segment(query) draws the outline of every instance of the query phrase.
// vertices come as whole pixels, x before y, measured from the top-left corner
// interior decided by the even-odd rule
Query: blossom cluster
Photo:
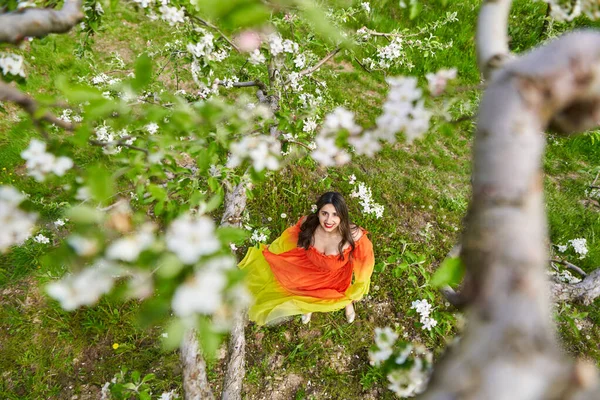
[[[370,364],[377,367],[390,358],[393,353],[393,346],[398,338],[398,334],[389,327],[381,328],[375,328],[375,348],[369,351],[369,356]]]
[[[363,129],[354,122],[354,113],[342,107],[338,107],[326,116],[320,131],[315,139],[316,149],[311,153],[311,157],[320,164],[324,166],[342,165],[350,161],[350,155],[344,150],[336,146],[336,134],[341,130],[345,130],[349,133],[351,138],[358,135]]]
[[[363,213],[368,214],[373,214],[377,219],[382,218],[385,207],[382,205],[375,202],[372,197],[372,193],[371,189],[362,182],[358,182],[358,184],[350,195],[351,197],[355,197],[359,198]],[[355,182],[355,176],[353,180],[352,178],[353,174],[350,179],[350,182]]]
[[[550,8],[550,17],[559,21],[571,21],[583,14],[587,15],[591,19],[596,19],[600,18],[600,4],[595,0],[583,0],[571,1],[547,0],[541,0],[549,4]]]
[[[422,136],[429,128],[429,123],[432,113],[424,107],[424,101],[422,98],[422,90],[417,87],[417,79],[414,77],[401,77],[391,77],[386,79],[390,87],[390,91],[383,106],[383,112],[376,120],[376,128],[373,133],[373,137],[392,143],[396,143],[396,134],[400,132],[404,132],[409,143],[411,143],[414,139]]]
[[[431,73],[426,74],[426,78],[428,82],[428,88],[430,92],[433,96],[437,96],[444,92],[447,85],[448,81],[456,78],[457,72],[456,68],[449,69],[442,69],[438,70],[435,74]]]
[[[113,263],[100,258],[92,267],[89,267],[78,273],[68,275],[60,280],[51,283],[47,285],[46,290],[50,296],[59,301],[63,309],[68,310],[74,310],[83,305],[91,305],[97,302],[101,295],[108,293],[112,289],[115,279],[119,277],[120,269]]]
[[[195,58],[200,59],[204,58],[209,61],[221,62],[222,61],[229,56],[229,49],[222,48],[224,49],[217,50],[214,43],[214,35],[201,28],[196,28],[196,32],[201,35],[199,39],[196,43],[189,43],[186,48]]]
[[[11,245],[19,245],[29,238],[32,232],[37,216],[31,213],[27,213],[21,210],[18,206],[24,200],[25,196],[19,192],[12,186],[0,186],[0,226],[3,226],[0,230],[0,253],[6,251]]]
[[[431,372],[432,358],[432,354],[420,345],[413,345],[409,343],[401,343],[397,344],[398,334],[389,327],[383,328],[375,328],[375,343],[369,352],[370,364],[374,366],[380,366],[385,363],[389,366],[388,360],[393,360],[391,370],[387,375],[389,383],[388,389],[392,390],[397,396],[403,398],[408,397],[412,397],[424,391],[428,382]],[[400,350],[394,350],[395,347]]]
[[[266,230],[260,229],[256,229],[252,231],[252,234],[250,238],[251,242],[256,243],[265,243],[268,239],[267,232],[264,231]]]
[[[407,344],[395,361],[399,365],[410,365],[409,361],[413,362],[410,368],[397,368],[390,372],[387,376],[389,382],[388,389],[392,390],[398,397],[403,398],[412,397],[425,391],[431,373],[432,357],[431,352],[427,351],[423,346]]]
[[[52,173],[62,177],[66,172],[68,170],[73,167],[73,162],[70,158],[63,156],[57,157],[50,153],[46,152],[46,143],[36,139],[32,139],[28,148],[21,153],[21,157],[27,161],[26,165],[29,175],[33,177],[40,182],[45,180],[47,174]]]
[[[570,244],[575,252],[575,253],[579,255],[579,259],[585,258],[588,252],[587,243],[586,238],[578,238],[569,240],[566,245],[557,245],[558,251],[562,253],[566,251],[569,247]]]
[[[572,275],[569,271],[565,270],[561,271],[549,270],[548,269],[547,274],[555,277],[560,281],[565,283],[574,284],[581,282],[581,279]]]
[[[242,164],[243,160],[249,158],[252,162],[253,168],[257,171],[261,171],[266,168],[270,170],[277,170],[279,167],[279,158],[281,154],[281,142],[271,136],[265,135],[259,135],[257,136],[245,136],[241,141],[232,143],[230,147],[230,156],[227,165],[227,167],[234,168]]]
[[[130,132],[126,128],[121,129],[117,134],[112,129],[112,128],[104,123],[103,125],[98,126],[95,130],[96,140],[101,143],[104,144],[103,149],[104,154],[111,155],[116,154],[121,152],[122,148],[121,146],[117,145],[116,136],[123,139],[123,144],[128,145],[132,145],[136,139],[130,136]]]
[[[2,69],[2,73],[5,75],[11,74],[17,76],[25,77],[24,66],[24,60],[22,56],[10,53],[0,53],[0,69]]]
[[[424,300],[419,300],[413,301],[411,305],[411,309],[415,309],[420,316],[420,321],[422,325],[423,330],[430,330],[437,325],[437,321],[434,318],[430,317],[430,313],[432,307],[425,298]]]

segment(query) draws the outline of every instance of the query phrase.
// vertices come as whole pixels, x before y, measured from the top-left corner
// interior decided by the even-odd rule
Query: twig
[[[354,59],[363,69],[364,70],[368,73],[369,73],[373,72],[360,62],[356,56],[353,57]]]
[[[260,80],[256,80],[254,81],[239,82],[235,82],[231,85],[236,88],[247,87],[259,87],[262,91],[266,93],[268,89],[266,85],[262,82]],[[219,81],[219,85],[224,86],[226,86],[223,81]]]
[[[600,171],[599,170],[595,178],[590,186],[594,188],[598,188],[598,186],[594,186],[600,175]]]
[[[453,124],[457,124],[465,121],[469,121],[473,120],[476,116],[477,115],[463,115],[454,120],[448,121],[449,123]]]
[[[0,15],[0,43],[6,43],[17,44],[27,37],[43,37],[51,33],[62,33],[67,32],[84,18],[84,14],[81,10],[82,0],[66,0],[61,10],[31,8],[20,11],[11,12]]]
[[[338,47],[328,54],[316,64],[312,67],[303,70],[299,72],[299,76],[302,76],[313,73],[317,70],[325,63],[335,55],[341,50],[341,47],[338,46]],[[288,84],[289,80],[285,83]]]
[[[565,260],[557,259],[551,259],[551,263],[552,262],[563,265],[568,269],[569,269],[579,274],[585,278],[588,274],[579,267]]]
[[[0,101],[7,101],[15,103],[28,113],[29,113],[34,121],[46,121],[69,131],[73,131],[75,129],[75,125],[60,119],[50,112],[46,112],[40,116],[36,116],[40,107],[36,101],[19,90],[5,83],[0,81]]]
[[[191,19],[218,32],[238,53],[241,53],[240,49],[235,45],[233,41],[228,38],[219,28],[207,21],[195,15],[193,15],[186,11],[186,15]]]
[[[309,146],[303,143],[293,140],[286,140],[288,139],[284,140],[289,143],[298,145],[305,148],[310,151],[314,151]]]
[[[95,146],[103,147],[118,146],[125,147],[133,150],[140,151],[148,155],[149,151],[146,149],[133,145],[125,143],[126,141],[134,138],[130,136],[123,136],[119,141],[105,142],[94,140],[89,140],[89,143]]]

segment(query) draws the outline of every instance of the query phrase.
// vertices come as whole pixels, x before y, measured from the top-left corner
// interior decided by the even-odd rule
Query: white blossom
[[[178,23],[184,22],[185,11],[183,7],[179,9],[175,7],[170,7],[163,4],[159,9],[162,15],[161,18],[166,21],[172,26]]]
[[[54,222],[54,224],[55,226],[60,227],[65,225],[65,221],[61,219],[59,219]]]
[[[249,57],[248,59],[251,64],[256,65],[262,64],[266,61],[266,57],[261,53],[259,49],[255,49],[255,50],[251,52]]]
[[[324,120],[322,129],[322,133],[326,134],[335,133],[340,130],[345,129],[352,135],[356,135],[362,131],[361,127],[355,123],[354,118],[354,113],[342,107],[337,107],[335,110],[327,115]]]
[[[178,218],[171,223],[167,231],[165,239],[166,239],[167,248],[175,253],[184,263],[189,264],[196,263],[201,256],[213,253],[220,249],[221,245],[215,234],[215,226],[214,222],[211,218],[204,216],[192,217],[189,213]]]
[[[153,235],[154,225],[143,225],[139,232],[117,240],[109,246],[106,252],[106,257],[109,259],[131,262],[135,261],[139,256],[142,251],[150,247],[154,241],[154,233]]]
[[[139,4],[142,8],[146,8],[154,3],[154,0],[133,0],[134,2]]]
[[[376,218],[380,219],[383,215],[384,210],[384,206],[374,202],[371,189],[362,182],[358,182],[358,184],[353,191],[350,196],[359,198],[363,213],[368,214],[374,214]]]
[[[0,227],[0,252],[5,252],[11,245],[19,245],[29,238],[34,227],[37,216],[32,213],[27,213],[18,208],[19,205],[25,197],[12,186],[4,186],[0,185]]]
[[[306,57],[303,53],[299,53],[294,60],[294,64],[296,68],[300,69],[305,67],[306,63]]]
[[[250,240],[253,242],[258,243],[265,243],[267,240],[268,239],[265,233],[264,233],[259,230],[254,230],[252,233]]]
[[[70,158],[62,156],[61,157],[57,157],[50,153],[46,152],[46,143],[33,138],[27,148],[21,153],[21,157],[27,161],[26,166],[28,170],[28,175],[32,176],[40,182],[45,180],[46,176],[50,173],[54,173],[55,175],[62,176],[66,173],[66,171],[73,167],[73,162]]]
[[[311,118],[308,118],[304,120],[303,125],[303,132],[310,133],[314,132],[317,127],[317,124],[315,120]]]
[[[371,9],[370,4],[369,2],[363,2],[362,1],[361,6],[365,11],[366,13],[370,13]]]
[[[274,57],[283,52],[284,52],[284,48],[283,43],[281,36],[277,33],[273,33],[268,36],[268,42],[271,53]]]
[[[348,182],[350,185],[354,185],[356,181],[357,177],[353,174],[349,176]]]
[[[280,167],[278,158],[281,154],[281,143],[271,136],[265,135],[259,135],[257,136],[246,136],[239,142],[233,142],[230,146],[230,156],[227,165],[230,168],[234,168],[240,165],[245,158],[250,158],[256,171],[261,171],[266,168],[270,170],[276,170]]]
[[[444,91],[448,81],[456,78],[457,71],[455,67],[450,69],[441,69],[434,74],[430,73],[426,74],[426,78],[428,82],[428,86],[430,93],[434,96],[440,95]]]
[[[558,252],[563,253],[568,249],[568,244],[566,245],[557,245],[557,248]]]
[[[283,51],[289,53],[293,54],[297,52],[298,50],[298,44],[292,41],[292,40],[287,39],[282,42],[283,50]]]
[[[576,238],[578,239],[573,239],[568,241],[572,246],[575,252],[580,255],[579,259],[584,259],[588,252],[588,250],[585,238]]]
[[[150,134],[153,135],[158,131],[159,127],[157,123],[153,122],[146,125],[145,126],[146,131]]]
[[[25,77],[24,66],[24,60],[22,56],[10,53],[0,53],[0,69],[2,69],[2,73],[5,75],[11,74],[17,76]]]
[[[97,240],[92,238],[87,238],[76,234],[68,237],[67,242],[74,250],[78,255],[86,257],[95,254],[98,250],[99,246]]]
[[[50,241],[50,239],[42,234],[39,234],[33,238],[34,241],[38,243],[44,244],[48,244]]]
[[[377,152],[381,150],[381,146],[377,138],[373,134],[372,132],[368,131],[364,132],[362,136],[352,137],[348,139],[349,144],[353,146],[357,154],[362,155],[366,155],[370,157],[374,156]]]
[[[172,306],[174,313],[178,316],[183,317],[190,316],[196,313],[205,314],[212,314],[218,309],[222,302],[222,292],[226,285],[227,279],[222,270],[205,268],[196,272],[193,277],[178,287],[175,292],[172,301]]]
[[[59,281],[53,282],[47,285],[46,289],[49,295],[60,302],[62,307],[66,310],[74,310],[83,305],[90,305],[96,303],[102,294],[108,293],[111,290],[118,275],[116,275],[119,271],[114,265],[103,260],[98,260],[94,266],[85,269],[77,274],[69,275]]]

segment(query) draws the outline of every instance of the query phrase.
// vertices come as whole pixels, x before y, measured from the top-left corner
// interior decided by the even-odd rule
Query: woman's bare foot
[[[301,319],[303,324],[307,324],[309,323],[311,319],[312,313],[302,314],[302,319]]]
[[[346,306],[345,311],[346,318],[348,323],[352,323],[355,320],[356,314],[352,303],[351,303]]]

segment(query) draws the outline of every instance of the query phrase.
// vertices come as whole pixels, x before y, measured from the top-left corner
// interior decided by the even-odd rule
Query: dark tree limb
[[[75,129],[75,125],[69,122],[63,121],[50,112],[45,112],[41,115],[37,115],[39,114],[40,107],[36,101],[16,88],[13,87],[1,81],[0,82],[0,101],[6,101],[14,103],[28,113],[36,123],[43,121],[48,122],[69,131],[73,131]]]
[[[6,43],[17,44],[27,37],[36,37],[40,38],[52,33],[63,33],[67,32],[84,18],[84,14],[81,10],[82,0],[66,0],[61,10],[29,8],[21,11],[16,11],[0,15],[0,43]]]

